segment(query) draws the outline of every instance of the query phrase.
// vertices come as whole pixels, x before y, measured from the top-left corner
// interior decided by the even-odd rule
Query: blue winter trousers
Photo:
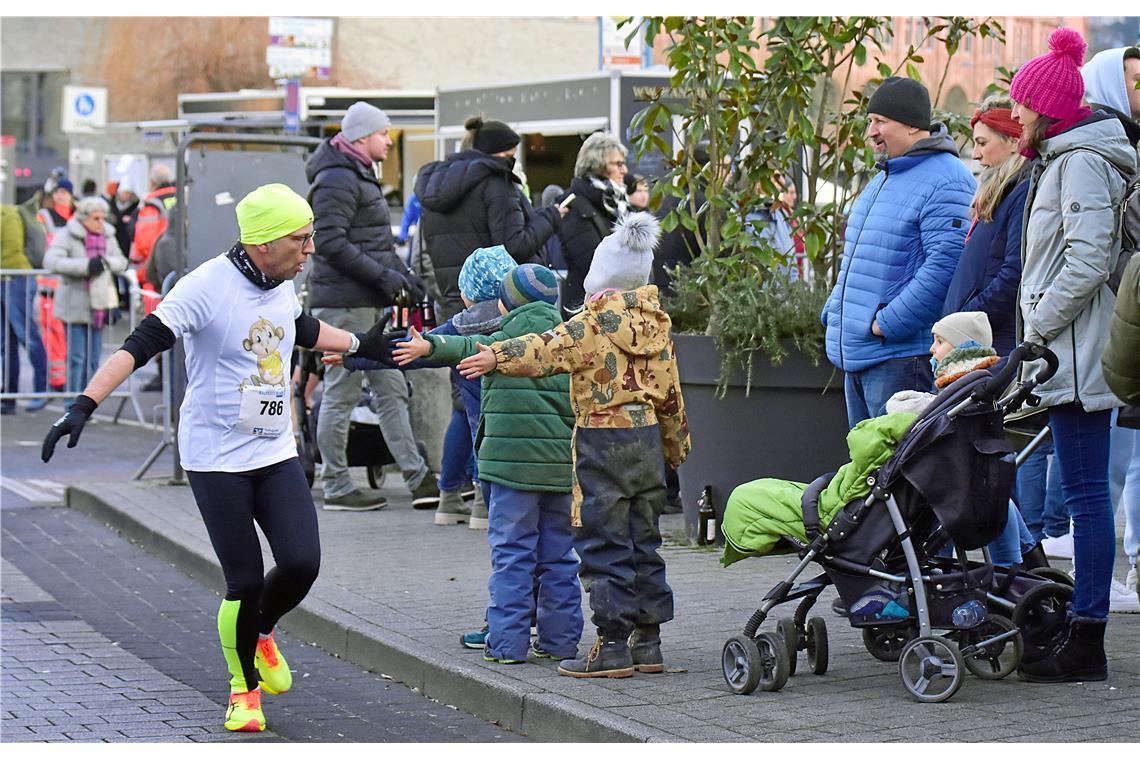
[[[492,570],[489,582],[490,602],[487,609],[488,632],[485,647],[492,657],[525,661],[529,649],[531,619],[536,610],[534,586],[538,581],[537,608],[538,647],[558,658],[575,657],[583,626],[580,585],[577,578],[578,564],[572,550],[570,494],[519,490],[491,481],[488,521],[488,540],[491,550]]]

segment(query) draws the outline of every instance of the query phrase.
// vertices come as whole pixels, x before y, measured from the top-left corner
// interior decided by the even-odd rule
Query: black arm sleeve
[[[127,338],[121,349],[131,354],[135,361],[136,370],[144,365],[154,356],[173,347],[177,340],[172,332],[156,315],[152,314],[146,317]]]
[[[303,313],[295,320],[295,346],[303,348],[313,348],[318,340],[320,329],[320,321],[309,314]]]

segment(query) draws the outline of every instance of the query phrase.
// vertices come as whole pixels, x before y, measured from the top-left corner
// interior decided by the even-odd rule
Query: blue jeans
[[[1125,525],[1123,544],[1131,565],[1136,562],[1140,537],[1140,430],[1121,427],[1114,425],[1111,432],[1110,453],[1110,488],[1113,504],[1124,513]]]
[[[439,483],[440,491],[458,491],[464,483],[473,473],[472,459],[473,455],[472,438],[466,413],[460,410],[453,410],[452,417],[444,437]]]
[[[1047,536],[1056,537],[1069,533],[1069,515],[1061,492],[1059,467],[1055,463],[1053,440],[1047,439],[1018,468],[1015,500],[1026,525],[1034,539],[1035,544]]]
[[[490,483],[488,538],[491,550],[492,570],[489,582],[490,602],[487,609],[488,633],[485,646],[492,657],[525,661],[529,649],[531,616],[537,612],[538,647],[558,658],[575,657],[582,632],[581,589],[577,578],[578,562],[572,550],[571,494],[517,490],[498,483]],[[534,589],[536,579],[538,583],[537,610]]]
[[[34,301],[36,290],[35,276],[12,276],[3,282],[0,306],[4,316],[0,320],[0,349],[4,370],[4,391],[11,393],[19,392],[19,379],[20,365],[18,347],[23,347],[26,351],[33,370],[32,391],[39,393],[47,391],[47,358],[34,311]]]
[[[77,394],[83,391],[99,367],[102,347],[101,340],[102,328],[95,328],[88,324],[74,323],[66,323],[67,353],[67,391]],[[64,405],[70,407],[70,402]]]
[[[1107,619],[1115,549],[1114,525],[1108,485],[1108,470],[1111,411],[1085,412],[1074,403],[1050,408],[1049,413],[1062,489],[1073,523],[1075,585],[1070,611],[1074,616]]]
[[[933,375],[928,356],[917,356],[889,360],[860,371],[845,373],[844,385],[849,427],[853,428],[861,421],[884,414],[886,403],[894,393],[903,390],[913,390],[928,392],[933,388]]]
[[[1008,516],[1006,526],[1001,535],[988,545],[991,561],[995,565],[1006,567],[1021,563],[1023,559],[1023,553],[1033,548],[1036,543],[1021,517],[1020,513],[1012,500],[1008,504]]]

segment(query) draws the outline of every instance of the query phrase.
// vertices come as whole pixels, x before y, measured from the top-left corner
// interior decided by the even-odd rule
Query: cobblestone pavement
[[[4,742],[81,741],[218,741],[244,738],[225,730],[218,719],[221,708],[199,692],[166,676],[89,626],[5,559],[2,569],[3,581],[0,655],[2,662],[3,719],[0,728]]]
[[[264,697],[270,731],[258,735],[229,733],[221,725],[229,679],[217,643],[215,617],[219,596],[87,516],[69,509],[44,507],[12,508],[5,504],[3,524],[2,732],[4,741],[254,741],[275,740],[391,742],[519,741],[523,738],[445,705],[430,701],[389,678],[369,672],[282,634],[280,641],[297,681],[288,695]]]
[[[670,673],[626,679],[569,679],[557,676],[553,662],[497,667],[458,645],[458,634],[481,624],[489,565],[485,532],[432,526],[432,513],[412,510],[399,478],[388,478],[388,509],[369,513],[319,512],[324,559],[321,575],[301,609],[282,620],[286,633],[299,629],[347,659],[367,665],[387,656],[396,666],[386,671],[438,698],[542,738],[560,738],[559,730],[571,731],[569,739],[624,738],[663,741],[867,742],[1082,741],[1140,741],[1136,709],[1140,696],[1140,615],[1112,615],[1107,637],[1111,676],[1107,682],[1042,685],[1023,683],[1015,677],[988,682],[969,676],[952,701],[937,705],[917,704],[904,693],[895,664],[876,661],[864,650],[859,633],[829,611],[832,592],[825,593],[815,611],[828,622],[831,656],[826,676],[810,675],[801,656],[798,672],[780,692],[737,696],[729,692],[721,673],[720,656],[724,640],[740,631],[765,592],[792,569],[789,557],[753,558],[722,569],[718,553],[672,543],[663,550],[676,599],[676,619],[661,630]],[[188,487],[149,481],[138,484],[105,482],[79,488],[72,495],[71,506],[95,512],[163,556],[208,575],[212,553]],[[680,519],[671,516],[662,520],[665,533],[681,531]],[[763,629],[772,630],[776,616],[793,612],[778,608]],[[203,609],[198,615],[208,623],[213,612]],[[1118,549],[1118,578],[1125,566]],[[589,627],[582,646],[593,643]]]

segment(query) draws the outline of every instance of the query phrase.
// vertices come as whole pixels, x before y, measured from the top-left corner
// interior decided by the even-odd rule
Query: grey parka
[[[1046,408],[1076,401],[1086,411],[1100,411],[1122,405],[1104,381],[1100,358],[1106,344],[1115,298],[1106,283],[1119,255],[1120,243],[1116,210],[1123,194],[1127,177],[1136,171],[1136,154],[1117,118],[1093,118],[1043,142],[1040,161],[1034,167],[1025,208],[1022,250],[1023,271],[1019,292],[1018,338],[1045,345],[1058,355],[1060,366],[1056,376],[1036,390]],[[1030,371],[1031,365],[1023,365],[1023,373]]]

